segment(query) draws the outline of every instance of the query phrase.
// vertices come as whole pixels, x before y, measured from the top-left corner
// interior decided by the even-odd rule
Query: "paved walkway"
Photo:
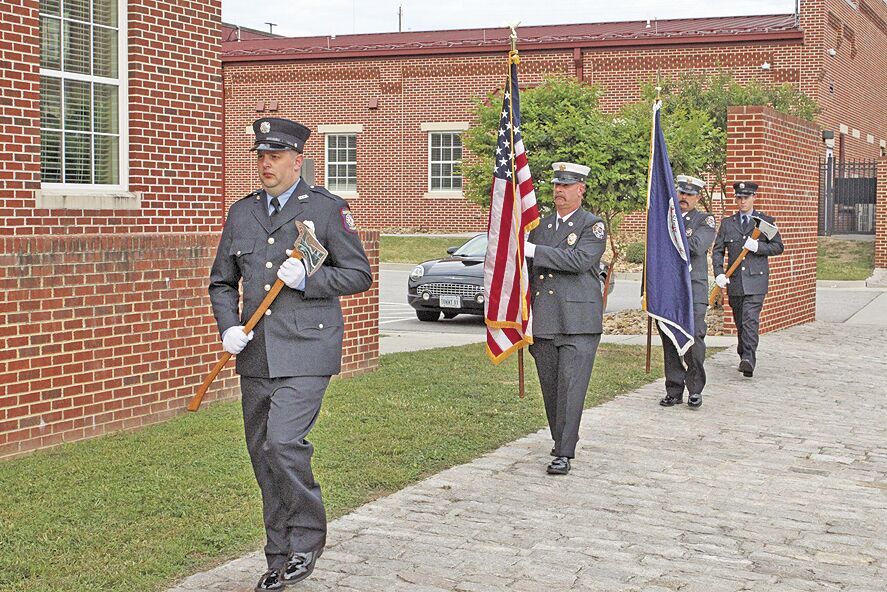
[[[703,591],[884,591],[887,574],[887,326],[817,323],[763,336],[755,378],[746,380],[735,369],[736,355],[724,350],[708,362],[709,384],[702,409],[662,408],[655,403],[663,393],[662,380],[585,412],[580,447],[573,471],[564,478],[544,474],[550,442],[545,430],[521,439],[470,463],[448,470],[331,522],[327,549],[312,578],[289,590],[355,592],[412,591],[416,592]],[[257,553],[183,581],[173,591],[250,591],[265,564]]]

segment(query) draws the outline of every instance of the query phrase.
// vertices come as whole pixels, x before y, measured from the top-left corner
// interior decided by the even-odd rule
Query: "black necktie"
[[[743,232],[747,231],[749,220],[747,215],[743,214],[741,217],[742,223],[742,228]]]
[[[555,229],[558,230],[560,225],[562,225],[564,221],[563,220],[562,218],[558,217],[556,220],[556,222]]]
[[[271,213],[271,217],[272,217],[279,213],[281,209],[281,206],[279,201],[277,197],[273,197],[271,201],[271,204],[273,208],[273,212]]]

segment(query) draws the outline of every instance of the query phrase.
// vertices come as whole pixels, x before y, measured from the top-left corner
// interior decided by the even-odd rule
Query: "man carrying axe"
[[[247,446],[261,492],[267,541],[264,549],[268,568],[255,587],[257,591],[274,590],[309,577],[326,543],[326,518],[320,490],[311,470],[312,445],[306,438],[319,414],[322,398],[332,375],[340,372],[344,325],[339,296],[366,291],[372,284],[372,272],[347,203],[323,188],[311,186],[300,180],[304,144],[311,130],[287,119],[263,118],[253,123],[258,176],[263,187],[231,205],[211,273],[209,293],[225,351],[236,356],[236,370],[241,378],[242,405]],[[264,313],[260,311],[268,294],[278,294]],[[243,303],[241,309],[239,288],[242,279]],[[245,324],[256,329],[245,332]]]
[[[784,245],[773,218],[755,210],[754,202],[758,185],[752,182],[737,182],[733,186],[739,209],[737,213],[722,220],[712,251],[712,262],[717,290],[727,289],[729,300],[738,334],[737,352],[740,358],[738,369],[746,377],[752,377],[756,362],[756,351],[759,339],[759,319],[765,296],[768,290],[769,274],[768,258],[784,252]],[[725,255],[729,258],[730,268],[725,272]]]

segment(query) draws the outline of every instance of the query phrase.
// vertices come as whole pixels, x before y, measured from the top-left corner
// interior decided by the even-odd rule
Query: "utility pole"
[[[402,32],[402,23],[403,9],[403,5],[401,4],[398,9],[398,32]]]
[[[277,25],[276,23],[266,22],[265,25],[266,23],[269,27],[269,33],[272,34],[273,34],[273,27]]]

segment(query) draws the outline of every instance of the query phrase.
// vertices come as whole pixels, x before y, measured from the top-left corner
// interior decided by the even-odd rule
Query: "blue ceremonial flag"
[[[689,248],[660,121],[660,111],[661,101],[656,101],[654,108],[648,188],[647,212],[646,249],[643,289],[643,307],[649,316],[656,320],[661,330],[671,339],[681,356],[694,344],[694,320],[689,257]]]

